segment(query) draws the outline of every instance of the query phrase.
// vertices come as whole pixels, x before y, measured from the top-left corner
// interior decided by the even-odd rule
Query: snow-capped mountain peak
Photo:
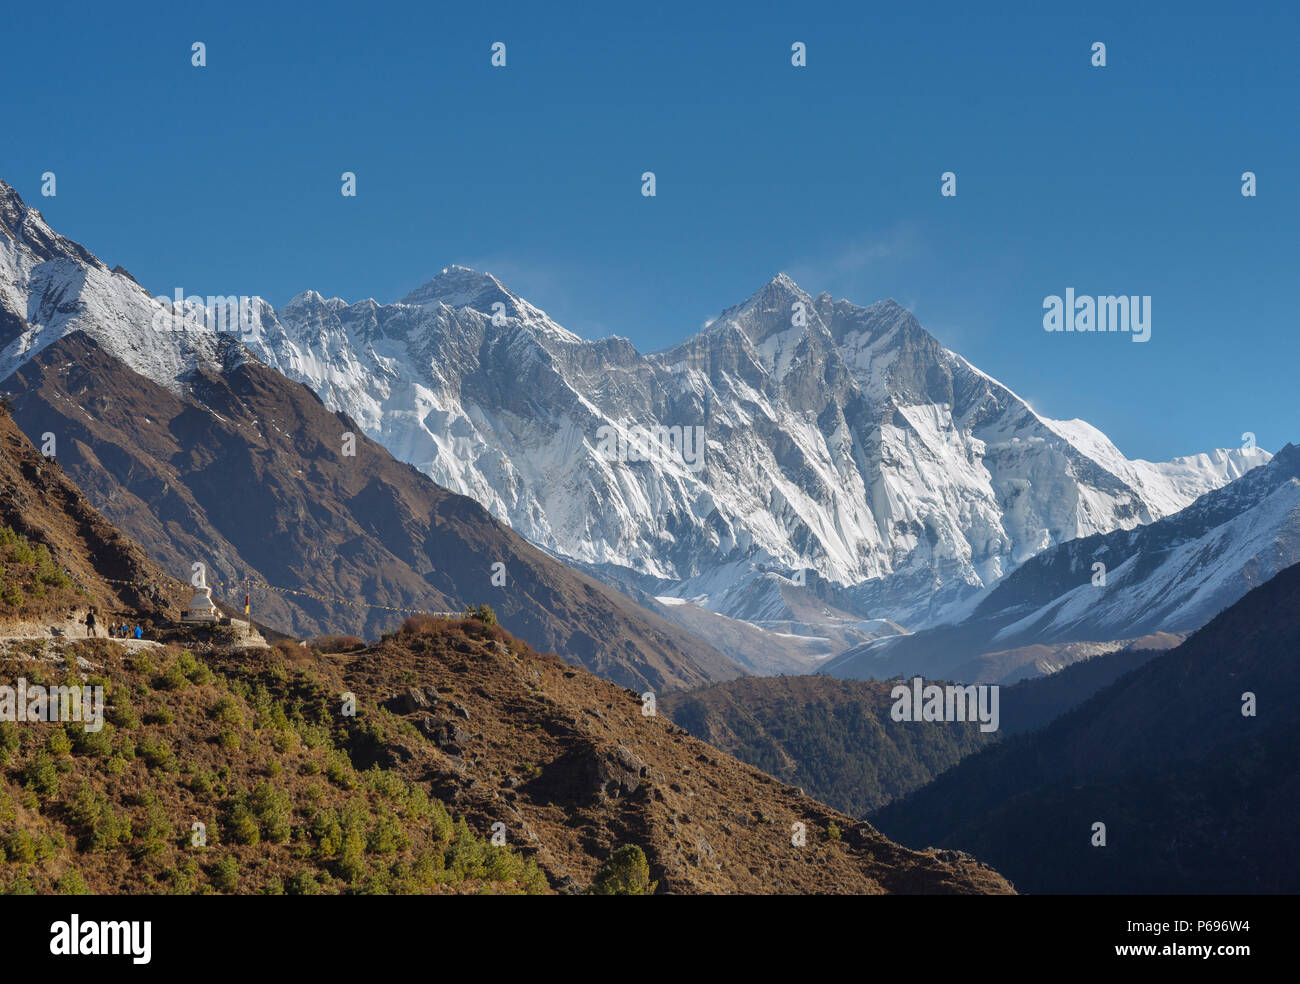
[[[24,249],[39,261],[67,260],[71,262],[103,267],[99,260],[78,244],[56,233],[45,221],[39,210],[27,205],[13,188],[0,180],[0,234],[15,247]]]
[[[811,571],[844,593],[838,601],[868,615],[915,624],[962,613],[1008,572],[1050,545],[1093,533],[1141,525],[1180,508],[1269,457],[1265,452],[1226,451],[1164,464],[1128,460],[1093,428],[1043,419],[1013,392],[945,348],[892,298],[865,307],[810,294],[782,273],[676,346],[644,356],[624,339],[582,341],[484,272],[451,266],[397,304],[341,308],[306,319],[294,305],[281,311],[259,354],[361,421],[369,433],[441,483],[472,496],[544,548],[664,596],[712,598],[722,611],[766,610],[743,586],[774,583],[762,574]],[[671,455],[610,459],[601,435],[630,435],[637,429],[704,434],[703,466],[689,469]]]
[[[0,180],[0,380],[54,341],[76,331],[85,331],[115,357],[172,390],[182,387],[182,378],[200,363],[221,367],[235,364],[244,354],[237,334],[211,330],[186,322],[183,311],[154,298],[125,271],[111,269],[83,247],[51,230],[38,211],[26,205],[12,187]]]
[[[524,329],[538,339],[565,344],[580,344],[582,339],[556,323],[543,312],[505,287],[500,280],[490,273],[454,264],[444,268],[431,279],[402,298],[400,304],[423,308],[447,307],[455,311],[472,311],[484,316],[492,329]]]
[[[520,301],[492,274],[457,265],[451,265],[441,270],[438,274],[403,298],[401,303],[415,305],[444,304],[453,308],[471,307],[484,313],[491,314],[493,302],[500,301],[516,304]]]
[[[1128,460],[1102,433],[1080,421],[1053,421],[941,343],[893,299],[860,306],[822,294],[814,298],[783,273],[672,348],[644,355],[625,339],[582,340],[487,273],[451,265],[397,303],[348,302],[306,290],[278,310],[255,298],[252,332],[235,334],[177,328],[175,311],[55,232],[7,186],[0,184],[0,379],[63,334],[85,329],[114,357],[173,390],[199,362],[223,367],[251,351],[267,364],[313,388],[330,409],[345,411],[373,438],[447,488],[470,496],[542,548],[657,597],[689,598],[724,615],[781,611],[793,585],[816,582],[838,611],[915,627],[960,616],[1011,571],[1044,549],[1079,537],[1151,523],[1269,460],[1265,451],[1216,451],[1163,463]]]

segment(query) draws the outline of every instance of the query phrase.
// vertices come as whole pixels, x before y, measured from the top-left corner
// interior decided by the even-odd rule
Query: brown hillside
[[[98,513],[56,462],[46,458],[29,442],[6,411],[0,408],[0,528],[10,528],[34,546],[43,545],[48,549],[55,571],[68,573],[69,585],[49,585],[42,598],[25,591],[22,604],[0,604],[0,621],[37,620],[52,615],[60,621],[72,611],[83,614],[92,604],[104,614],[118,609],[136,611],[151,617],[189,601],[189,596],[133,543]],[[105,579],[135,582],[141,587],[108,583]],[[157,585],[156,594],[148,586]]]
[[[891,842],[872,829],[686,734],[663,715],[645,716],[641,697],[550,656],[540,655],[502,630],[477,623],[428,620],[362,651],[324,657],[319,672],[338,693],[354,692],[361,707],[357,717],[338,722],[348,732],[354,761],[362,768],[375,761],[423,783],[480,831],[502,822],[510,842],[532,853],[557,886],[575,891],[588,885],[599,863],[624,844],[642,846],[662,893],[1003,893],[1011,888],[997,873],[958,853],[914,852]],[[806,825],[806,846],[791,845],[793,824]]]

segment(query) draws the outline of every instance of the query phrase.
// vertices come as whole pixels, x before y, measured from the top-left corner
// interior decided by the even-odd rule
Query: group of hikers
[[[143,639],[143,628],[138,624],[132,626],[125,622],[120,623],[110,623],[108,627],[108,634],[110,638],[120,638],[124,639],[133,638],[138,640]],[[87,614],[86,619],[87,633],[92,636],[95,634],[96,620],[95,610],[91,609]]]

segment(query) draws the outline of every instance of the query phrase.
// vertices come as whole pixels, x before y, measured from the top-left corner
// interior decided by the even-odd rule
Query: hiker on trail
[[[143,634],[141,626],[137,624],[134,630],[134,635],[135,639],[139,640],[143,638]]]
[[[96,619],[94,609],[89,609],[86,618],[87,635],[91,636],[95,636]]]

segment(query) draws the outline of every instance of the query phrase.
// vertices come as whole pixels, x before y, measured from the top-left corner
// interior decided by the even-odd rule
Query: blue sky
[[[235,1],[192,12],[161,4],[11,6],[6,13],[6,107],[0,173],[58,228],[157,293],[260,294],[278,305],[306,287],[348,299],[396,300],[450,262],[485,268],[582,337],[621,334],[646,351],[676,342],[783,270],[806,288],[865,304],[892,295],[939,338],[1052,416],[1088,419],[1130,455],[1158,459],[1238,443],[1248,430],[1269,450],[1300,438],[1295,394],[1300,201],[1299,73],[1300,17],[1296,5],[1157,4],[1003,5],[993,14],[966,2],[874,7],[857,3],[611,5],[317,3],[288,10]],[[1043,298],[1072,286],[1081,294],[1152,295],[1152,341],[1137,345],[1126,335],[1047,334],[1041,326]],[[940,173],[957,173],[958,197],[940,198]],[[42,171],[57,173],[58,197],[40,197]],[[340,196],[342,171],[358,174],[357,198]],[[640,196],[642,171],[657,173],[657,198]],[[507,43],[507,68],[490,67],[492,42]],[[207,68],[190,66],[191,42],[207,44]],[[808,67],[790,66],[792,42],[807,43]],[[1243,198],[1240,174],[1255,171],[1259,196]],[[1107,67],[1090,66],[1092,42],[1107,43]]]

